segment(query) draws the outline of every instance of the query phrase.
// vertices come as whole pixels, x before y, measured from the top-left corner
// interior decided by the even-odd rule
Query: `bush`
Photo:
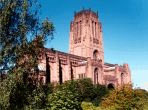
[[[81,100],[81,102],[85,100],[86,101],[91,101],[93,99],[94,95],[94,90],[95,88],[90,78],[84,78],[82,79],[73,80],[65,81],[67,82],[60,84],[62,85],[56,85],[56,91],[61,91],[63,87],[67,87],[65,88],[67,89],[73,93],[78,94],[78,98],[80,102]]]
[[[78,109],[81,110],[81,102],[79,102],[77,98],[78,96],[77,94],[73,93],[65,87],[64,87],[62,91],[56,91],[55,93],[49,94],[48,98],[47,109],[66,109],[64,110],[69,109],[76,109],[74,110]]]
[[[143,109],[145,104],[146,104],[146,101],[144,92],[138,89],[134,89],[133,91],[132,86],[131,84],[124,84],[124,85],[120,87],[115,89],[116,90],[110,91],[110,92],[108,97],[106,98],[104,98],[104,100],[102,104],[102,108],[107,108],[111,107],[112,109],[127,110],[136,109],[141,110]]]
[[[95,93],[94,98],[92,101],[93,105],[95,106],[99,106],[101,102],[103,97],[104,97],[108,94],[108,90],[106,86],[104,85],[97,84],[95,87],[95,89],[94,93],[95,91],[94,95]]]
[[[102,109],[98,107],[95,107],[91,102],[82,102],[81,106],[83,110],[105,110],[105,109]],[[106,110],[107,110],[107,109]]]
[[[99,105],[101,101],[103,96],[105,96],[108,92],[108,90],[105,85],[96,84],[98,85],[94,86],[95,85],[91,82],[93,81],[89,78],[81,78],[83,79],[71,80],[67,81],[64,83],[60,85],[58,85],[56,86],[56,90],[60,90],[64,87],[65,87],[70,91],[73,93],[78,94],[78,97],[77,97],[80,102],[84,102],[83,101],[87,102],[91,102],[94,104],[92,105],[98,106],[99,106]]]
[[[43,89],[46,95],[53,93],[54,89],[54,83],[49,83],[45,85],[43,85]]]
[[[108,91],[105,85],[103,85],[97,84],[95,87],[90,78],[83,78],[81,79],[73,80],[69,80],[61,84],[61,85],[57,83],[54,88],[53,94],[48,96],[48,108],[55,108],[59,109],[60,107],[64,108],[64,107],[68,108],[67,105],[64,105],[64,101],[63,100],[73,100],[74,97],[76,98],[79,103],[82,103],[83,101],[88,102],[94,103],[92,104],[98,107],[101,101],[103,96],[105,96],[108,92]],[[58,100],[60,100],[60,104],[56,105]],[[52,102],[52,100],[56,100],[56,102]],[[73,97],[69,97],[69,95],[72,95]],[[60,97],[65,97],[65,99],[63,98]],[[69,106],[71,104],[70,102]],[[70,99],[67,99],[68,98]],[[62,99],[62,102],[61,100]]]
[[[95,106],[92,106],[94,105],[90,102],[82,102],[81,106],[83,110],[95,110]]]
[[[81,78],[83,79],[78,79],[77,81],[79,84],[79,94],[83,102],[84,101],[89,101],[93,100],[95,94],[94,90],[95,92],[95,87],[90,78]]]

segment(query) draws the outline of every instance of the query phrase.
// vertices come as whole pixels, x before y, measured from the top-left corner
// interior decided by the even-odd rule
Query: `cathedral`
[[[40,60],[39,61],[39,67],[40,73],[39,78],[41,78],[44,84],[52,82],[57,82],[61,84],[62,83],[68,80],[74,79],[86,78],[90,78],[93,82],[95,86],[97,83],[106,85],[108,87],[117,87],[122,85],[123,84],[132,83],[131,78],[131,72],[127,63],[124,63],[123,66],[118,66],[118,64],[112,64],[104,62],[103,38],[102,33],[102,26],[101,22],[99,22],[98,12],[96,13],[92,11],[90,10],[92,9],[86,10],[83,7],[83,10],[74,14],[74,19],[71,23],[70,26],[69,47],[69,53],[66,53],[55,50],[51,47],[50,49],[46,48],[46,54],[44,55],[39,55]]]

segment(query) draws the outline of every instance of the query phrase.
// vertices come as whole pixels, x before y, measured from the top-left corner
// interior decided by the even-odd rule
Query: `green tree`
[[[16,64],[14,69],[10,69],[7,79],[4,80],[1,85],[1,98],[0,102],[3,106],[4,107],[8,109],[18,109],[26,107],[31,108],[39,108],[43,106],[44,104],[45,93],[42,87],[43,87],[41,82],[39,81],[37,76],[38,76],[39,73],[38,68],[38,56],[39,50],[37,49],[41,49],[41,44],[43,47],[43,42],[40,42],[40,40],[36,40],[35,42],[25,43],[21,46],[21,50],[17,57],[18,62]],[[27,57],[27,58],[24,57],[28,56]],[[33,70],[33,71],[30,70],[34,69]]]
[[[38,5],[36,0],[0,0],[0,54],[1,70],[5,70],[6,66],[7,68],[9,75],[8,73],[7,79],[4,80],[1,85],[0,98],[0,102],[5,109],[9,109],[36,108],[40,108],[44,106],[46,101],[47,100],[44,100],[46,96],[46,92],[45,92],[42,84],[38,79],[39,70],[38,69],[38,64],[39,56],[38,58],[39,53],[44,54],[44,45],[47,40],[48,39],[52,39],[53,37],[54,27],[52,22],[51,21],[50,23],[48,18],[41,23],[40,22],[38,15],[40,5]],[[28,42],[27,37],[30,33],[34,39],[33,41],[29,41]],[[1,71],[2,74],[5,71]]]
[[[0,63],[1,70],[0,72],[2,73],[7,72],[4,70],[9,70],[10,67],[14,67],[14,65],[16,62],[16,57],[19,52],[20,54],[20,48],[23,44],[25,39],[26,39],[27,35],[35,36],[38,35],[42,36],[43,40],[47,40],[47,36],[51,35],[52,37],[49,38],[53,38],[53,32],[54,30],[53,23],[48,20],[49,19],[45,20],[41,25],[39,18],[38,13],[40,13],[40,5],[38,5],[37,0],[0,0]]]

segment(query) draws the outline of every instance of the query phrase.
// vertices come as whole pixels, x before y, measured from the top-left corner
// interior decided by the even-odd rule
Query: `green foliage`
[[[43,43],[37,40],[34,42],[25,44],[21,47],[22,51],[21,50],[17,57],[18,63],[16,63],[15,69],[10,69],[7,79],[4,80],[1,85],[1,92],[0,90],[1,98],[0,103],[2,104],[5,109],[20,109],[28,107],[29,108],[39,108],[43,106],[45,101],[45,92],[43,91],[42,84],[36,77],[35,79],[35,75],[37,75],[39,71],[37,69],[38,62],[37,58],[39,51],[40,50],[34,49],[44,45],[43,44]],[[26,55],[28,55],[26,60],[25,57]],[[34,68],[34,71],[31,71],[32,68]],[[31,46],[32,48],[29,47]],[[32,52],[34,53],[31,53]]]
[[[90,102],[82,102],[81,106],[83,110],[105,110],[98,107],[96,107]]]
[[[146,101],[144,92],[138,89],[134,89],[133,91],[132,86],[133,85],[127,84],[124,85],[120,87],[115,89],[116,90],[110,91],[110,92],[108,97],[106,98],[104,98],[104,100],[102,104],[102,108],[106,108],[110,107],[112,109],[129,110],[134,109],[142,110],[143,109],[145,104],[146,104]]]
[[[83,100],[88,100],[88,98],[91,99],[94,97],[94,90],[95,88],[90,78],[81,78],[83,79],[79,79],[77,80],[80,86],[79,85],[80,89],[79,87],[80,96],[82,99]]]
[[[16,62],[17,56],[19,52],[20,54],[20,48],[24,43],[27,37],[27,35],[34,36],[32,37],[39,35],[43,38],[41,39],[45,41],[48,39],[52,39],[53,37],[54,27],[52,22],[49,22],[49,18],[47,18],[41,25],[38,14],[40,13],[40,9],[39,11],[40,6],[37,1],[38,0],[0,0],[0,63],[1,61],[0,65],[2,73],[7,71],[4,70],[9,70],[10,67],[14,67],[14,65]]]
[[[95,108],[97,107],[93,106],[94,105],[90,102],[82,102],[81,106],[83,110],[97,110]]]
[[[46,19],[41,25],[38,15],[40,4],[39,6],[36,0],[0,0],[0,61],[0,65],[1,69],[5,70],[9,70],[8,73],[7,79],[4,80],[1,85],[0,98],[0,104],[6,109],[21,109],[25,108],[27,109],[44,107],[47,100],[45,98],[48,93],[53,92],[51,91],[45,90],[45,89],[42,84],[37,77],[39,73],[38,66],[38,61],[39,61],[38,57],[39,53],[44,54],[44,45],[47,40],[48,39],[52,39],[53,37],[54,27],[52,22],[49,22],[49,19]],[[30,35],[34,37],[34,40],[29,42],[27,40],[27,35]],[[0,73],[5,72],[4,70]]]
[[[101,104],[102,97],[108,94],[108,90],[105,85],[102,85],[98,84],[94,86],[94,84],[93,84],[91,79],[89,78],[81,78],[83,79],[78,79],[77,81],[79,84],[79,96],[82,100],[83,101],[87,102],[91,102],[94,104],[92,105],[99,106],[100,102]]]
[[[53,93],[54,89],[54,83],[49,83],[45,85],[44,84],[43,89],[46,95],[48,95],[52,93]]]
[[[94,90],[92,90],[94,86],[92,83],[91,79],[87,78],[82,78],[84,79],[70,80],[65,82],[60,85],[58,83],[55,87],[56,92],[57,91],[61,91],[63,88],[64,87],[65,87],[70,91],[74,93],[77,93],[78,94],[81,101],[85,100],[83,99],[91,96],[90,94],[93,92],[90,92]]]
[[[62,110],[66,109],[64,110],[69,109],[75,109],[75,110],[79,109],[79,110],[81,109],[80,104],[82,104],[78,101],[77,97],[79,96],[77,94],[73,93],[65,87],[63,87],[62,91],[56,91],[55,93],[49,94],[48,98],[47,109],[51,108],[52,109],[64,109]]]
[[[65,88],[73,93],[77,94],[77,98],[79,102],[83,102],[83,101],[87,102],[91,102],[94,104],[92,105],[99,106],[100,102],[101,104],[102,97],[106,95],[107,93],[108,95],[108,90],[105,85],[96,84],[98,85],[94,86],[90,78],[81,78],[83,79],[71,80],[67,81],[64,83],[63,83],[60,85],[57,84],[55,88],[55,91],[62,91],[62,88],[67,87]]]
[[[106,94],[107,96],[109,92],[108,91],[107,87],[104,85],[97,84],[95,87],[94,92],[95,96],[94,94],[94,99],[92,101],[93,105],[98,106],[99,106],[102,100],[102,98],[106,96]]]

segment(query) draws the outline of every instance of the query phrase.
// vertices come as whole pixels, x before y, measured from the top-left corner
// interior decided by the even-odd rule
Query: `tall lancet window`
[[[92,20],[92,34],[94,37],[94,25],[93,27],[94,22]]]
[[[77,23],[77,38],[78,36],[78,21]]]
[[[96,21],[95,24],[95,37],[97,37],[96,28],[97,30],[96,25]]]
[[[76,40],[77,34],[77,22],[74,27],[75,38]]]
[[[123,73],[121,73],[121,85],[123,85]]]
[[[98,71],[97,67],[94,71],[94,84],[95,86],[98,82]]]
[[[81,38],[82,30],[82,22],[80,20],[80,36]]]

